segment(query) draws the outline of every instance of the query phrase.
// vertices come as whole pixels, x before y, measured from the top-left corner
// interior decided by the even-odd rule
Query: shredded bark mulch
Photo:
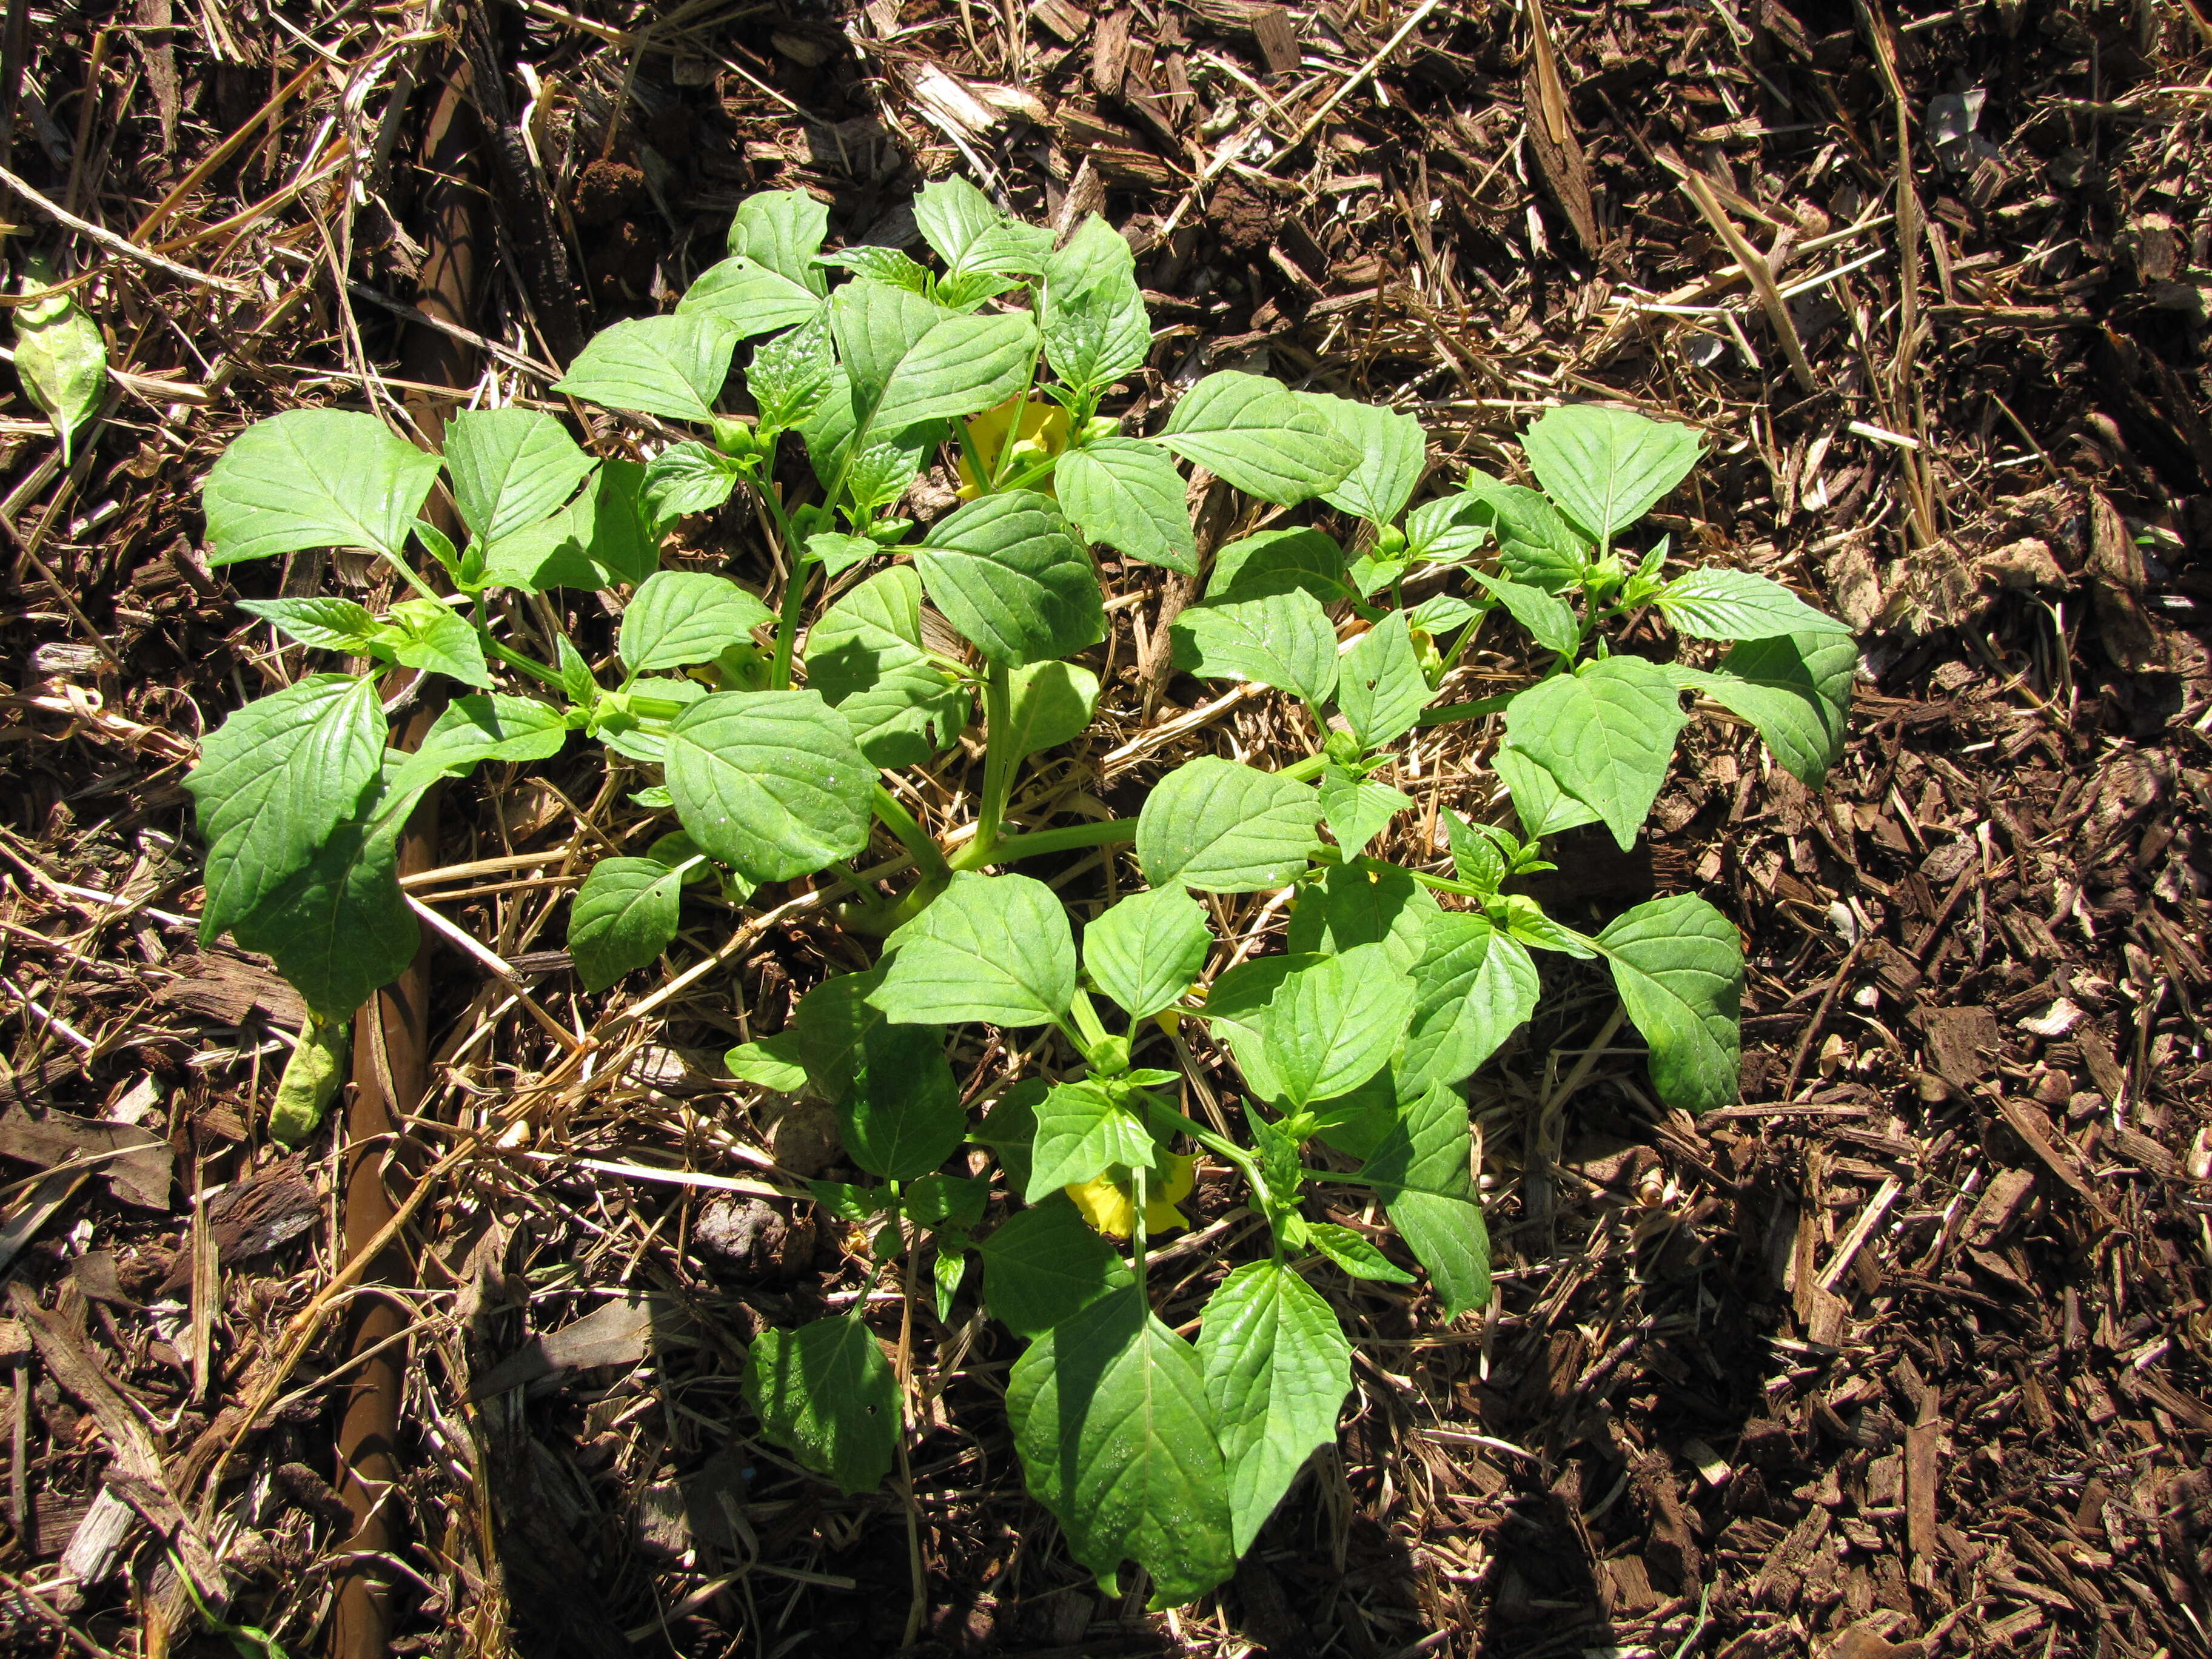
[[[408,9],[149,0],[113,15],[15,2],[0,60],[0,150],[14,259],[42,252],[106,329],[117,374],[69,460],[10,376],[0,409],[0,1159],[1,1368],[0,1640],[9,1652],[166,1651],[227,1620],[301,1652],[549,1653],[1881,1656],[2212,1654],[2212,397],[2204,351],[2212,275],[2212,26],[2199,8],[1998,0],[1911,15],[1873,0],[1270,5],[1240,0],[614,9],[596,0]],[[1341,1446],[1318,1457],[1228,1588],[1176,1614],[1102,1597],[1022,1488],[999,1401],[1016,1346],[963,1301],[946,1327],[917,1304],[904,1340],[922,1413],[905,1474],[871,1497],[842,1498],[754,1437],[738,1381],[757,1326],[849,1306],[863,1281],[834,1224],[762,1183],[838,1168],[834,1121],[732,1085],[715,1057],[858,956],[793,890],[679,941],[680,992],[585,996],[560,948],[568,890],[642,816],[579,757],[449,790],[414,895],[510,965],[511,982],[452,950],[430,962],[426,1097],[365,1153],[402,1206],[396,1245],[352,1280],[334,1133],[286,1157],[263,1127],[301,1005],[262,962],[194,938],[198,857],[180,781],[204,732],[301,667],[231,600],[388,585],[345,555],[210,570],[198,485],[231,434],[279,409],[330,403],[434,420],[435,397],[534,402],[592,328],[671,307],[752,190],[812,191],[845,242],[910,243],[918,184],[957,171],[1045,222],[1102,210],[1129,235],[1160,333],[1131,416],[1200,372],[1243,367],[1417,412],[1441,465],[1516,472],[1515,433],[1552,401],[1601,397],[1703,428],[1709,459],[1656,521],[1680,550],[1799,583],[1858,629],[1865,653],[1848,759],[1814,795],[1729,723],[1692,738],[1636,854],[1571,835],[1543,900],[1579,926],[1672,890],[1712,897],[1748,940],[1742,1104],[1694,1119],[1655,1104],[1601,981],[1559,969],[1533,1026],[1472,1085],[1499,1269],[1495,1305],[1448,1326],[1426,1295],[1365,1285],[1343,1308],[1358,1348]],[[1100,726],[1036,795],[1133,805],[1146,780],[1195,752],[1304,752],[1283,709],[1176,677],[1161,646],[1187,584],[1121,568]],[[1483,808],[1490,734],[1474,721],[1425,737],[1396,781],[1427,807]],[[1243,1237],[1241,1198],[1210,1176],[1196,1244],[1156,1275],[1170,1321],[1193,1313]],[[337,1466],[361,1389],[397,1424],[374,1554]],[[766,580],[762,544],[738,510],[690,524],[681,557]],[[1442,868],[1433,809],[1389,850]],[[558,593],[565,627],[611,636],[595,598]],[[1223,915],[1263,947],[1281,916],[1252,902]],[[1093,859],[1061,867],[1072,896],[1114,878]],[[603,454],[638,434],[575,411]]]

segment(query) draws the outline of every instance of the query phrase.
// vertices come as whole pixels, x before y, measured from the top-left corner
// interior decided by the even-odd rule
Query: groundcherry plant
[[[1736,930],[1700,897],[1662,896],[1586,935],[1510,888],[1550,863],[1544,838],[1592,823],[1631,846],[1662,786],[1690,696],[1756,727],[1781,765],[1814,785],[1838,757],[1856,653],[1848,634],[1774,580],[1732,568],[1681,568],[1635,527],[1698,459],[1695,431],[1598,405],[1553,409],[1522,434],[1533,488],[1472,472],[1436,494],[1424,431],[1411,416],[1234,371],[1198,378],[1149,434],[1127,431],[1101,404],[1149,357],[1151,329],[1127,242],[1094,215],[1060,242],[951,179],[914,204],[932,264],[884,246],[824,251],[827,210],[795,191],[748,198],[719,263],[666,315],[613,325],[586,345],[556,391],[658,422],[649,460],[594,459],[555,414],[515,406],[457,414],[439,457],[362,414],[301,410],[245,431],[206,480],[209,547],[222,565],[322,547],[365,550],[389,562],[410,593],[379,614],[340,598],[246,603],[291,640],[356,660],[246,706],[209,737],[190,781],[208,850],[204,932],[270,955],[327,1030],[404,966],[417,933],[393,866],[397,832],[425,788],[489,761],[546,761],[581,732],[634,787],[642,853],[601,859],[573,901],[568,944],[584,986],[602,990],[661,957],[695,882],[732,896],[827,871],[853,884],[846,926],[882,944],[873,967],[816,985],[783,1030],[731,1051],[736,1079],[834,1107],[859,1183],[811,1183],[881,1274],[930,1294],[942,1319],[969,1295],[1023,1342],[1005,1397],[1029,1486],[1103,1583],[1133,1562],[1165,1607],[1227,1579],[1311,1453],[1334,1437],[1352,1351],[1328,1291],[1345,1278],[1428,1285],[1447,1318],[1485,1305],[1492,1291],[1465,1085],[1536,1007],[1539,951],[1604,963],[1668,1105],[1709,1109],[1735,1097],[1741,959]],[[1200,678],[1266,686],[1310,710],[1312,752],[1275,770],[1206,756],[1166,772],[1133,819],[1009,822],[1026,768],[1091,724],[1100,685],[1074,659],[1105,636],[1097,545],[1204,583],[1171,625],[1176,663]],[[895,1465],[910,1412],[860,1297],[850,1312],[758,1336],[746,1386],[763,1432],[848,1492],[872,1489]],[[1488,762],[1513,827],[1445,814],[1449,875],[1370,854],[1413,802],[1384,775],[1417,729],[1494,715]],[[1267,1247],[1219,1280],[1188,1342],[1154,1310],[1146,1270],[1206,1158],[1240,1182]],[[769,589],[659,562],[670,527],[743,493],[770,550]],[[981,715],[983,758],[972,824],[933,836],[901,801],[902,771],[934,765]],[[1024,860],[1128,842],[1145,882],[1083,925]],[[412,753],[392,749],[376,674],[392,664],[449,678],[460,688]],[[1184,465],[1286,514],[1201,560]],[[1230,951],[1200,896],[1291,892],[1282,953]],[[1020,1060],[973,1117],[946,1051],[951,1027],[995,1026]],[[614,654],[596,662],[534,595],[553,587],[605,589],[622,602]],[[1505,695],[1439,705],[1440,688],[1476,653],[1538,665]],[[924,530],[896,513],[921,471],[950,453],[963,501]],[[337,1067],[322,1040],[278,1127],[304,1135]],[[1198,1030],[1242,1079],[1225,1101],[1190,1068]],[[879,831],[904,851],[902,890],[859,878]],[[1339,1212],[1379,1201],[1388,1230],[1322,1221],[1317,1193],[1346,1189]],[[465,536],[453,542],[420,515],[441,479]]]

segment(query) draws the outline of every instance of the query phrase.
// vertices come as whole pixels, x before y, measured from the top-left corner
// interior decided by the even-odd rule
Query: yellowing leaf
[[[15,309],[15,367],[27,395],[48,416],[62,442],[64,462],[70,460],[73,434],[97,408],[105,388],[107,366],[106,342],[97,324],[65,294],[24,304]],[[50,277],[41,265],[34,264],[23,277],[25,293],[47,286]]]

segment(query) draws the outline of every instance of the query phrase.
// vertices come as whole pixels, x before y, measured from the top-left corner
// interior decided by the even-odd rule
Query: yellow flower
[[[1010,477],[1066,449],[1071,432],[1067,410],[1058,404],[1036,400],[1009,400],[967,421],[966,428],[970,444],[987,466],[995,467],[1018,407],[1020,424],[1008,472]],[[959,498],[974,501],[982,491],[964,449],[958,459]],[[1036,487],[1048,495],[1054,493],[1049,477]]]
[[[1103,1235],[1125,1240],[1132,1234],[1135,1216],[1133,1177],[1119,1167],[1084,1183],[1068,1185],[1064,1188],[1088,1224]],[[1164,1176],[1155,1173],[1148,1182],[1145,1219],[1148,1237],[1188,1228],[1190,1222],[1175,1206],[1193,1191],[1194,1157],[1166,1153]]]

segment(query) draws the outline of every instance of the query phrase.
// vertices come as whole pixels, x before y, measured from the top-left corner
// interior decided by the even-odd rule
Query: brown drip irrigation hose
[[[357,1299],[346,1335],[349,1357],[368,1356],[349,1374],[341,1403],[335,1486],[353,1516],[354,1528],[335,1582],[337,1601],[328,1651],[333,1659],[381,1659],[389,1649],[392,1586],[383,1560],[398,1541],[393,1496],[400,1471],[395,1443],[405,1382],[407,1312],[398,1297],[369,1294]],[[342,1168],[347,1261],[370,1248],[395,1213],[390,1182],[407,1179],[396,1157],[404,1117],[419,1109],[428,1085],[428,989],[431,939],[425,934],[408,969],[357,1012]],[[468,329],[486,225],[482,125],[468,97],[468,70],[458,55],[450,55],[445,73],[429,83],[437,89],[421,160],[427,223],[415,305],[434,320]],[[403,350],[404,378],[419,386],[463,387],[473,374],[472,349],[433,327],[411,327]],[[401,876],[434,867],[438,835],[438,792],[433,789],[416,809],[398,845]],[[425,443],[436,447],[443,435],[447,400],[410,391],[408,404]],[[405,1285],[411,1266],[396,1239],[367,1267],[362,1285]],[[398,747],[416,747],[437,709],[418,708],[403,731]],[[446,517],[443,502],[432,501],[431,517]]]

